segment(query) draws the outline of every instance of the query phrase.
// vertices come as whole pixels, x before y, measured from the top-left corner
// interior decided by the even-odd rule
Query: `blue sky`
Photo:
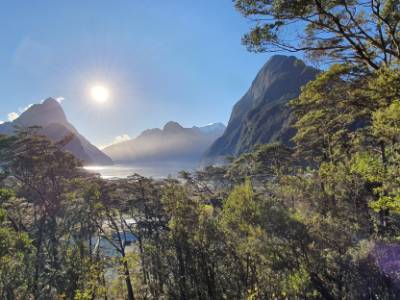
[[[204,125],[213,122],[227,122],[233,105],[245,92],[258,71],[270,55],[248,53],[239,40],[252,24],[236,11],[231,0],[160,0],[156,1],[140,0],[68,0],[58,1],[50,0],[0,1],[0,102],[0,120],[7,121],[9,112],[19,113],[27,106],[50,96],[64,98],[62,105],[69,119],[79,131],[96,145],[105,145],[112,142],[116,136],[126,134],[133,137],[145,129],[163,126],[168,120],[174,120],[185,126]],[[97,82],[106,85],[111,91],[111,97],[106,105],[98,105],[89,98],[88,89]]]

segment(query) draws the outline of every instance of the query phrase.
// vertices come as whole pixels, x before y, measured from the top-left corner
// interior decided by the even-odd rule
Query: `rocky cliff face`
[[[61,106],[54,98],[49,98],[42,102],[43,103],[33,105],[12,122],[8,122],[0,125],[0,134],[13,134],[16,126],[19,127],[40,126],[41,128],[40,133],[47,136],[52,140],[56,142],[68,135],[73,135],[73,137],[69,143],[65,145],[64,150],[71,152],[74,156],[83,161],[84,164],[97,164],[101,165],[112,164],[112,160],[100,150],[93,145],[74,128],[72,124],[69,123]]]
[[[211,145],[211,146],[205,153],[202,160],[202,165],[225,162],[224,161],[227,156],[236,156],[251,149],[255,145],[279,140],[285,143],[289,142],[294,133],[294,129],[290,127],[293,121],[293,117],[291,113],[290,109],[287,105],[290,100],[298,96],[302,86],[314,78],[318,74],[318,70],[305,65],[304,62],[292,56],[289,57],[280,55],[276,55],[269,60],[258,73],[250,88],[242,98],[236,103],[231,114],[230,120],[224,134]]]
[[[205,150],[219,137],[223,134],[225,127],[223,124],[213,124],[203,127],[184,128],[179,123],[170,121],[161,129],[150,129],[143,132],[136,138],[107,147],[102,150],[116,162],[127,163],[166,162],[188,162],[197,164]]]

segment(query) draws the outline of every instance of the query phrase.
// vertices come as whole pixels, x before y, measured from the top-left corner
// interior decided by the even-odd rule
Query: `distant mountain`
[[[275,55],[264,65],[257,75],[250,88],[242,98],[235,104],[227,127],[224,134],[212,144],[212,145],[205,153],[202,160],[202,165],[220,163],[225,161],[226,156],[236,156],[242,153],[250,150],[257,144],[261,144],[276,141],[281,141],[285,143],[289,143],[295,132],[291,125],[293,122],[293,116],[290,109],[287,105],[291,99],[298,97],[302,86],[315,78],[319,71],[316,69],[305,65],[305,63],[293,56]]]
[[[204,133],[221,132],[223,133],[225,131],[226,127],[223,123],[217,122],[219,123],[212,123],[202,127],[193,126],[192,128],[196,128],[202,132]]]
[[[40,133],[48,137],[55,142],[59,141],[68,135],[73,135],[73,137],[69,143],[64,147],[64,150],[71,152],[75,157],[81,160],[86,164],[99,164],[101,165],[112,164],[112,160],[106,155],[93,145],[74,128],[72,124],[69,123],[61,106],[54,98],[49,98],[39,104],[35,104],[30,107],[15,120],[12,122],[8,122],[0,125],[0,134],[13,134],[15,130],[15,126],[23,127],[36,126],[42,127]]]
[[[219,137],[223,134],[225,127],[222,123],[211,124],[204,127],[200,127],[184,128],[178,123],[170,121],[161,129],[150,129],[143,132],[137,137],[133,139],[106,147],[103,151],[116,162],[133,162],[137,163],[156,162],[189,162],[197,164],[205,150]]]

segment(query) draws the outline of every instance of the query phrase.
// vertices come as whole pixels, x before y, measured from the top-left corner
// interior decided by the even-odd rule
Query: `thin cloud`
[[[11,122],[18,118],[19,116],[19,114],[15,112],[10,112],[12,113],[8,113],[8,120]]]
[[[54,57],[54,52],[49,47],[44,44],[29,37],[25,37],[27,38],[22,39],[15,51],[13,59],[13,63],[16,67],[21,68],[27,72],[31,75],[41,75],[46,73],[50,71]]]
[[[100,146],[99,148],[102,149],[106,148],[115,144],[118,144],[129,140],[132,138],[127,134],[121,134],[123,135],[116,136],[113,141],[113,142],[107,145]]]
[[[131,139],[129,135],[128,134],[125,134],[118,136],[114,139],[113,144],[120,143]]]

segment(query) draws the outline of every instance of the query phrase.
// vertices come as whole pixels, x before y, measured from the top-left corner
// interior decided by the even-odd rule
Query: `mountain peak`
[[[114,144],[102,150],[115,161],[124,163],[129,162],[141,163],[146,162],[163,162],[173,163],[184,162],[194,166],[196,165],[204,152],[216,139],[222,135],[224,130],[218,129],[224,124],[218,123],[210,124],[209,126],[201,127],[194,126],[190,128],[181,126],[178,122],[171,121],[166,123],[163,129],[149,129],[141,133],[138,137],[122,143]]]
[[[27,126],[33,124],[40,126],[46,126],[52,123],[59,123],[64,125],[68,124],[66,116],[59,102],[53,98],[48,98],[41,103],[32,105],[24,112],[15,121],[18,125]]]
[[[294,56],[276,55],[274,55],[270,57],[270,58],[265,64],[259,73],[263,73],[267,72],[271,74],[290,72],[309,68],[312,69],[311,67],[306,66],[306,64],[300,59]]]
[[[300,73],[312,71],[315,72],[316,70],[311,67],[306,65],[304,61],[294,56],[276,55],[272,55],[267,61],[260,70],[257,75],[253,83],[254,84],[261,81],[264,86],[268,85],[273,81],[281,76],[286,76],[287,73]]]
[[[272,55],[267,62],[267,63],[270,62],[270,63],[284,61],[290,61],[299,60],[298,58],[292,55],[289,56],[280,54],[274,54],[276,55]]]
[[[179,123],[172,121],[170,121],[166,123],[163,128],[163,131],[167,132],[178,131],[182,130],[183,128]]]
[[[41,104],[45,106],[61,106],[59,102],[55,99],[51,97],[50,97],[46,99],[41,103]]]
[[[211,123],[201,127],[193,126],[193,128],[197,129],[204,133],[220,133],[222,134],[226,128],[226,127],[223,123],[219,122],[215,122],[217,123]]]
[[[206,153],[203,159],[203,163],[206,164],[224,161],[226,156],[231,155],[238,155],[252,149],[254,145],[268,143],[274,141],[281,141],[288,144],[295,131],[291,127],[294,118],[290,108],[287,104],[290,100],[299,96],[302,87],[315,77],[320,71],[307,65],[301,60],[294,56],[274,55],[263,66],[253,81],[249,89],[245,94],[234,106],[227,128],[222,136],[216,140]]]
[[[75,137],[67,144],[62,148],[75,155],[75,157],[83,161],[87,164],[112,164],[112,160],[93,145],[81,135],[79,133],[68,121],[61,105],[56,99],[50,97],[40,103],[32,105],[17,118],[12,122],[0,125],[0,133],[14,135],[14,125],[24,127],[37,126],[41,127],[40,134],[47,136],[51,140],[56,142],[71,134]]]

